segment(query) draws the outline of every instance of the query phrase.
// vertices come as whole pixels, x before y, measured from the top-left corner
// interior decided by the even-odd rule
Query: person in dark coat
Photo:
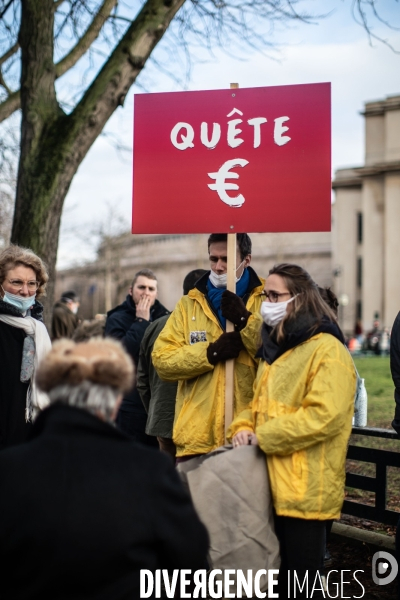
[[[145,333],[141,344],[137,374],[137,388],[147,414],[146,434],[157,437],[160,449],[168,454],[174,459],[176,451],[172,438],[172,431],[175,412],[175,405],[178,382],[170,382],[164,381],[159,377],[151,359],[151,355],[155,341],[162,330],[169,316],[165,315],[149,325]],[[195,285],[198,279],[208,271],[202,269],[195,269],[187,274],[183,283],[183,294],[186,295]]]
[[[162,316],[171,314],[157,299],[157,280],[155,274],[149,269],[143,269],[136,273],[125,301],[120,305],[108,312],[105,328],[105,335],[121,341],[133,360],[134,364],[138,366],[140,347],[143,337],[149,324]],[[158,443],[156,438],[145,433],[147,414],[135,385],[130,393],[125,396],[118,414],[116,421],[118,427],[133,439],[147,445],[158,447]]]
[[[0,532],[1,600],[27,599],[32,600],[134,600],[140,597],[140,569],[200,569],[204,566],[208,545],[208,536],[169,459],[159,452],[132,441],[112,424],[123,392],[132,386],[134,369],[131,361],[119,342],[109,339],[94,338],[80,345],[66,339],[57,341],[38,369],[38,385],[49,394],[50,404],[34,422],[30,442],[0,452]]]
[[[395,406],[395,411],[394,418],[392,422],[392,426],[400,436],[400,312],[399,312],[394,322],[391,333],[390,354],[390,365],[392,378],[395,388],[394,392]]]
[[[394,392],[395,406],[395,411],[394,418],[392,422],[392,426],[400,437],[400,312],[399,312],[394,322],[391,333],[390,350],[390,368],[393,381],[395,388]],[[399,519],[396,532],[396,557],[400,565],[400,519]],[[400,600],[400,576],[398,582],[398,599]]]
[[[44,406],[47,400],[34,386],[33,374],[41,357],[52,345],[43,321],[43,305],[37,300],[44,294],[48,277],[46,269],[41,259],[30,250],[12,244],[0,253],[0,449],[25,441],[32,425],[32,418],[35,410]]]
[[[76,329],[73,334],[72,339],[76,342],[80,342],[87,341],[93,337],[104,337],[105,319],[105,315],[100,315],[93,319],[81,321]]]
[[[53,308],[51,336],[53,340],[64,338],[72,338],[75,331],[80,322],[77,316],[80,303],[77,294],[71,290],[63,293],[60,300],[56,302]]]

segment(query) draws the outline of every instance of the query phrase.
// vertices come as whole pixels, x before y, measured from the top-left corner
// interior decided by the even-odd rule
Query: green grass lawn
[[[394,399],[394,387],[390,371],[390,360],[388,356],[362,356],[354,358],[360,377],[364,378],[368,396],[368,417],[367,426],[391,429],[391,421],[393,420],[395,404]],[[358,435],[352,435],[349,442],[353,445],[400,452],[400,439],[394,440]],[[389,467],[388,472],[387,507],[396,510],[400,510],[400,469]],[[346,470],[355,473],[375,477],[375,465],[361,462],[348,460]],[[346,488],[349,499],[370,503],[374,502],[374,493],[351,488]]]
[[[364,378],[368,396],[368,420],[367,425],[370,427],[379,427],[391,429],[391,422],[394,416],[394,387],[390,371],[390,360],[388,356],[366,356],[364,357],[355,357],[355,363],[360,376]]]

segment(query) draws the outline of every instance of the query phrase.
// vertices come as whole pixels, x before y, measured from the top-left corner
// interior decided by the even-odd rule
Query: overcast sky
[[[190,80],[186,86],[188,90],[226,89],[231,82],[238,82],[241,87],[270,86],[322,82],[332,82],[332,171],[344,167],[362,165],[364,160],[364,118],[359,114],[366,102],[400,94],[400,55],[376,40],[370,47],[365,31],[352,20],[350,10],[351,0],[324,0],[324,3],[309,1],[310,5],[327,11],[332,7],[335,12],[315,25],[299,24],[287,31],[275,34],[276,42],[288,44],[281,48],[278,60],[272,60],[259,52],[247,53],[247,60],[238,60],[217,50],[214,58],[193,66]],[[110,120],[106,129],[108,136],[98,138],[78,170],[66,199],[58,257],[58,268],[95,257],[94,243],[86,243],[94,223],[107,222],[111,206],[117,215],[123,217],[130,228],[132,183],[132,151],[118,152],[110,142],[110,136],[118,139],[121,144],[131,149],[133,133],[133,96],[143,92],[134,85],[126,100],[124,108],[119,108]],[[148,92],[174,91],[181,89],[171,80],[159,75],[153,67],[146,68],[140,77]],[[377,5],[382,7],[389,22],[400,27],[400,4],[395,0],[383,0]],[[400,53],[400,33],[375,24],[376,33],[388,40]]]

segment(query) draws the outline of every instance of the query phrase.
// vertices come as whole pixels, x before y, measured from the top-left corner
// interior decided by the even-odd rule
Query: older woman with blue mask
[[[26,441],[36,411],[47,404],[47,396],[37,389],[34,379],[35,370],[41,359],[51,348],[51,342],[43,321],[43,306],[38,300],[45,292],[48,275],[42,260],[30,250],[12,244],[0,253],[0,449]]]

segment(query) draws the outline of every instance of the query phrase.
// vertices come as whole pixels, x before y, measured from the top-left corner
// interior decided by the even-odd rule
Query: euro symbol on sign
[[[227,194],[227,190],[238,190],[239,188],[238,184],[226,182],[226,179],[239,179],[239,174],[230,171],[233,167],[238,166],[243,167],[247,165],[249,161],[239,158],[226,161],[220,168],[218,172],[208,173],[209,178],[215,179],[215,183],[207,185],[212,190],[217,191],[220,199],[225,203],[232,207],[241,207],[246,200],[242,194],[232,197]]]

